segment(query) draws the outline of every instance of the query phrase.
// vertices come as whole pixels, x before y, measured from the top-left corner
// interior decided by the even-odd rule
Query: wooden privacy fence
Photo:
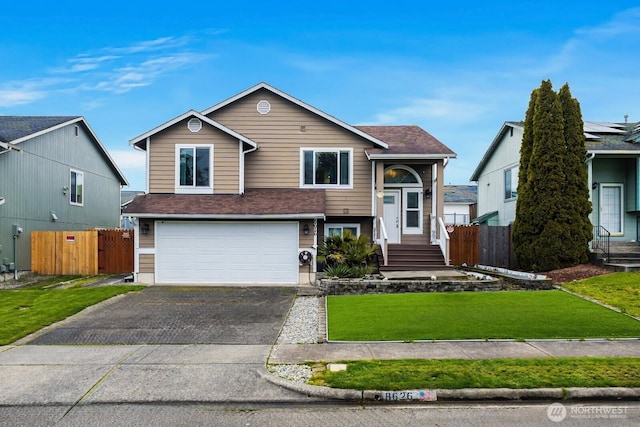
[[[470,266],[478,264],[510,269],[517,269],[517,264],[511,242],[511,226],[490,226],[484,224],[480,225],[448,226],[448,230],[450,237],[450,257],[453,265],[461,265],[465,263]]]
[[[461,265],[466,263],[467,265],[472,266],[478,264],[479,246],[479,225],[464,225],[462,226],[452,226],[446,227],[450,237],[450,257],[452,265]]]
[[[134,250],[133,233],[129,230],[89,230],[87,231],[35,231],[31,233],[31,271],[40,274],[65,275],[85,275],[131,273],[133,269],[133,258]]]
[[[480,226],[479,246],[480,250],[479,255],[479,264],[510,269],[516,269],[518,268],[511,240],[512,226],[489,226],[484,224]]]

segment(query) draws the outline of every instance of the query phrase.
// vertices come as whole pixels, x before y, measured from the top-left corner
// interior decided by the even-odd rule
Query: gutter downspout
[[[587,167],[588,180],[587,184],[589,188],[589,199],[592,203],[593,196],[592,198],[593,190],[592,186],[593,178],[593,168],[592,161],[595,157],[595,153],[591,152],[592,153],[587,153],[587,156],[585,160],[585,163]]]
[[[145,175],[146,181],[146,186],[145,190],[146,190],[145,194],[149,194],[150,190],[150,173],[149,169],[150,161],[150,137],[147,137],[146,144],[146,157],[145,155],[146,171]]]
[[[239,186],[239,195],[243,195],[245,191],[245,181],[244,177],[245,173],[245,156],[246,154],[257,150],[260,147],[256,146],[251,148],[243,151],[242,149],[243,143],[240,139],[239,141],[240,145],[240,163]]]

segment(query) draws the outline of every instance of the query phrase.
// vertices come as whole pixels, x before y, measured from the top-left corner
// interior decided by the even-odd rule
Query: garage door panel
[[[254,223],[190,222],[159,222],[156,227],[156,283],[255,283],[296,284],[298,279],[297,251],[298,247],[298,223]]]

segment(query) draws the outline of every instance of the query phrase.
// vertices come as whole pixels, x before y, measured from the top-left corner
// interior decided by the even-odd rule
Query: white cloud
[[[45,97],[45,93],[41,91],[24,88],[22,89],[4,90],[0,90],[0,107],[11,107],[19,105],[29,104]]]
[[[13,107],[19,105],[29,104],[39,100],[45,98],[50,90],[60,84],[67,81],[62,79],[43,78],[41,79],[29,79],[18,81],[9,82],[0,87],[0,107]]]
[[[173,37],[169,36],[167,37],[163,37],[152,40],[148,40],[135,43],[129,46],[121,47],[115,47],[105,48],[105,51],[126,54],[133,54],[145,52],[150,52],[174,48],[184,46],[191,40],[190,36]]]
[[[376,115],[376,122],[380,124],[410,124],[423,122],[428,119],[436,119],[440,121],[458,122],[473,121],[487,111],[488,107],[486,104],[433,98],[427,99],[412,99],[407,105],[383,112]]]
[[[621,35],[631,35],[640,33],[640,8],[634,8],[628,9],[617,14],[609,21],[597,26],[580,28],[576,31],[576,35],[583,36],[601,38],[606,38],[617,37]]]
[[[118,166],[123,169],[134,170],[144,170],[146,166],[145,153],[132,148],[129,150],[109,150],[110,154]]]

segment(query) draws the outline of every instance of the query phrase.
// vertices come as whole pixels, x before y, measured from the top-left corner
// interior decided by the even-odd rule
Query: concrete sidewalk
[[[339,390],[291,382],[267,373],[264,363],[269,359],[269,364],[294,364],[314,360],[331,361],[363,359],[431,358],[463,358],[474,359],[581,356],[640,357],[640,340],[590,340],[586,341],[540,341],[522,342],[504,341],[397,343],[336,343],[293,345],[235,345],[213,344],[183,345],[21,345],[0,347],[0,406],[25,405],[76,405],[102,403],[259,403],[305,403],[339,399],[356,401],[379,400],[381,393],[373,391]],[[465,390],[438,390],[438,400],[483,399],[560,399],[568,397],[563,389],[505,390],[469,389]],[[569,389],[569,398],[630,399],[640,398],[640,388]]]
[[[269,364],[298,364],[308,361],[321,361],[328,362],[369,359],[474,359],[564,357],[640,357],[640,339],[622,339],[618,340],[587,340],[583,341],[545,340],[521,342],[507,341],[449,341],[406,343],[333,343],[274,346],[269,360]],[[570,400],[639,400],[640,388],[616,387],[585,388],[493,389],[419,390],[404,394],[377,390],[343,390],[311,386],[265,375],[262,376],[279,386],[311,396],[362,402],[371,401],[422,401],[427,400],[450,401],[466,401],[543,400],[553,401]]]
[[[26,345],[0,347],[0,406],[33,405],[63,405],[71,407],[80,404],[109,403],[208,403],[212,402],[229,403],[305,402],[325,399],[313,398],[274,384],[261,376],[271,345],[174,345],[50,346]]]
[[[640,339],[618,339],[616,340],[586,340],[582,341],[552,340],[543,340],[520,342],[506,340],[486,341],[446,341],[403,343],[382,342],[378,343],[336,343],[314,344],[294,344],[276,345],[272,351],[269,361],[270,364],[298,364],[307,361],[329,361],[375,359],[402,359],[406,358],[429,359],[477,359],[510,358],[563,357],[640,357]]]

